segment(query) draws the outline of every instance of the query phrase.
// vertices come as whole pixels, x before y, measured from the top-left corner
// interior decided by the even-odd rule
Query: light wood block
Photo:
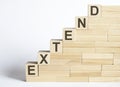
[[[83,53],[82,58],[85,59],[113,59],[113,54],[111,53],[106,54],[108,53]]]
[[[120,71],[120,65],[102,65],[102,71]]]
[[[109,48],[108,47],[112,48],[110,47],[119,48],[120,46],[120,42],[104,42],[98,41],[100,42],[95,42],[95,46],[98,47],[102,47],[107,48],[105,47]]]
[[[82,58],[82,64],[113,64],[113,54],[111,53],[107,54],[109,53],[83,53]]]
[[[32,77],[30,76],[34,77],[38,76],[38,66],[37,62],[33,61],[29,62],[26,64],[26,78],[27,76]]]
[[[88,19],[87,17],[76,17],[75,20],[75,25],[76,29],[87,29]]]
[[[67,55],[68,54],[77,55],[81,55],[79,54],[86,52],[84,53],[92,52],[90,53],[94,52],[93,53],[95,52],[95,48],[63,48],[63,53]]]
[[[102,9],[101,11],[102,7],[101,5],[88,5],[88,16],[93,17],[101,17],[102,11],[101,13]]]
[[[120,6],[102,6],[102,16],[105,17],[119,17],[120,15]]]
[[[74,41],[75,39],[75,29],[73,28],[64,28],[63,33],[63,41]]]
[[[82,35],[76,34],[76,41],[79,41],[86,42],[84,41],[89,42],[102,41],[107,41],[107,34],[105,35]]]
[[[106,65],[107,64],[108,65],[112,65],[114,63],[113,60],[114,59],[82,59],[82,62],[80,63],[85,64],[90,64],[95,65],[102,64]]]
[[[71,71],[101,71],[101,65],[91,65],[87,64],[89,65],[81,64],[79,65],[77,65],[73,66],[75,65],[71,66]]]
[[[68,55],[64,55],[63,53],[63,55],[59,55],[51,54],[51,64],[54,65],[59,65],[57,64],[63,65],[67,65],[76,64],[80,64],[81,62],[81,54],[77,55],[71,55],[73,54]]]
[[[62,54],[62,45],[63,47],[62,43],[62,39],[52,39],[50,42],[50,49],[51,53]]]
[[[120,65],[120,54],[114,54],[114,65]]]
[[[50,63],[50,51],[41,51],[41,49],[38,53],[38,64],[43,65],[51,64]]]
[[[89,77],[89,82],[120,82],[120,77]]]
[[[87,30],[83,29],[85,30],[76,29],[76,34],[74,35],[79,36],[80,36],[87,35],[85,36],[90,35],[98,35],[96,36],[101,35],[107,35],[108,31],[108,29],[100,29],[99,26],[96,30],[92,28],[86,29]]]
[[[88,21],[89,25],[94,24],[99,24],[97,25],[102,24],[102,25],[105,24],[119,24],[120,22],[120,17],[89,17]],[[109,26],[109,28],[110,28],[110,27]]]
[[[109,24],[97,24],[93,23],[95,24],[89,24],[88,22],[88,27],[89,29],[87,30],[100,31],[108,32],[108,30],[113,28],[113,26]],[[114,28],[119,28],[118,24],[113,24],[114,26]],[[97,31],[97,33],[98,33],[98,32]]]
[[[108,36],[108,41],[115,42],[120,42],[120,38],[119,40],[120,36],[120,35],[118,36]]]
[[[56,76],[41,76],[37,77],[26,77],[26,81],[29,82],[56,82]]]
[[[120,48],[114,48],[110,47],[106,48],[108,47],[104,48],[103,47],[101,48],[96,47],[96,52],[99,53],[120,53]]]
[[[88,82],[88,77],[59,77],[55,78],[58,79],[55,81],[62,82]]]
[[[70,71],[56,71],[58,70],[51,71],[47,70],[49,71],[39,71],[39,76],[70,76]]]
[[[81,59],[82,54],[80,52],[78,55],[68,54],[59,55],[53,54],[49,55],[51,56],[51,60],[54,59],[64,59],[62,60],[67,59],[76,59],[74,61],[77,59]]]
[[[37,77],[27,77],[26,80],[28,82],[88,82],[88,77],[76,77],[62,76],[41,76]]]
[[[120,36],[120,28],[118,29],[109,29],[108,34],[110,36]]]
[[[102,71],[102,76],[109,76],[107,77],[114,76],[112,77],[116,76],[120,77],[120,71]]]
[[[95,47],[95,42],[82,42],[78,41],[80,42],[63,42],[63,48],[88,48],[86,47],[91,48]]]
[[[91,76],[96,77],[97,76],[101,76],[101,71],[71,71],[70,76],[73,77],[80,77]]]
[[[66,65],[50,65],[48,66],[44,65],[40,65],[39,67],[39,71],[69,71],[70,69],[70,67]]]
[[[69,58],[65,59],[52,59],[51,61],[51,65],[74,65],[81,64],[81,59],[76,59],[78,58],[74,59],[75,58],[67,59]]]

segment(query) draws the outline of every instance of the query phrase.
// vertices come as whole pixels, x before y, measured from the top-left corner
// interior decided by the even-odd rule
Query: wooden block
[[[120,71],[120,65],[102,65],[102,71]]]
[[[44,65],[40,65],[39,67],[39,71],[69,71],[70,69],[70,67],[66,65],[50,65],[48,66]]]
[[[96,77],[97,76],[101,76],[101,71],[71,71],[70,76],[73,77],[80,77],[91,76]]]
[[[80,52],[78,55],[69,54],[65,54],[59,55],[53,54],[49,55],[51,56],[51,59],[76,59],[74,61],[77,59],[81,59],[82,54]]]
[[[89,77],[89,82],[120,82],[120,77]]]
[[[103,47],[101,48],[96,47],[96,49],[95,49],[97,53],[120,53],[120,48],[114,48],[110,47],[106,48],[108,47],[104,48]]]
[[[120,35],[118,36],[108,36],[108,41],[115,42],[120,42],[120,38],[119,40],[120,36]]]
[[[112,77],[116,76],[120,77],[120,71],[102,71],[102,76],[109,76],[107,77],[114,76]]]
[[[75,29],[73,28],[65,28],[63,31],[63,41],[74,41],[75,39]]]
[[[75,41],[77,42],[63,42],[63,48],[88,48],[86,47],[91,48],[95,47],[95,42],[79,42]]]
[[[90,64],[94,65],[103,64],[112,65],[113,63],[113,59],[82,59],[82,62],[80,63],[85,64]]]
[[[70,54],[75,55],[79,55],[84,52],[86,53],[89,52],[93,52],[94,53],[95,52],[95,48],[63,48],[63,54],[67,54],[65,55]]]
[[[38,64],[43,65],[51,64],[50,63],[50,51],[39,51],[38,54]]]
[[[114,65],[120,65],[120,54],[114,54]]]
[[[29,82],[56,82],[56,77],[54,76],[40,76],[38,77],[26,77],[26,81]]]
[[[51,65],[64,65],[70,62],[71,60],[66,58],[66,59],[53,58],[51,60]]]
[[[93,24],[98,25],[96,24],[100,25],[103,24],[101,25],[108,24],[106,25],[111,24],[119,24],[120,22],[120,17],[89,17],[88,21],[89,25]],[[110,27],[109,26],[109,28],[110,28]]]
[[[62,40],[60,39],[52,39],[50,42],[50,52],[53,53],[62,54]]]
[[[88,18],[86,17],[76,17],[75,20],[75,25],[76,29],[87,29]]]
[[[59,77],[55,78],[58,79],[55,81],[62,82],[88,82],[88,77]]]
[[[116,48],[120,47],[120,42],[102,42],[98,41],[100,42],[95,42],[95,46],[98,47],[102,47],[106,48],[107,46],[107,48],[110,47],[111,48],[112,47]]]
[[[39,71],[39,76],[70,76],[70,72],[68,71],[56,71],[58,70],[51,71],[47,70],[49,71]]]
[[[108,30],[112,27],[113,27],[112,25],[108,24],[98,24],[92,23],[94,24],[88,24],[89,29],[87,30],[100,31],[108,32]],[[114,24],[114,28],[115,27],[119,27],[118,24]]]
[[[91,65],[87,64],[89,65],[81,64],[79,65],[77,65],[73,66],[75,65],[71,66],[71,71],[101,71],[101,65]]]
[[[120,6],[102,6],[102,16],[107,17],[114,17],[112,16],[116,17],[119,17],[120,15]]]
[[[93,17],[100,17],[102,12],[101,13],[102,6],[100,5],[89,5],[88,8],[88,16]]]
[[[76,41],[91,42],[100,41],[107,41],[107,34],[105,35],[82,35],[76,34]]]
[[[81,62],[81,54],[79,55],[71,55],[73,54],[67,55],[59,55],[51,54],[51,64],[54,65],[67,65],[76,64],[80,64]]]
[[[96,30],[92,28],[90,28],[86,30],[84,29],[85,30],[76,29],[76,36],[91,35],[107,35],[108,31],[107,29],[100,29],[99,26]]]
[[[118,29],[109,29],[108,34],[110,36],[120,36],[120,28]]]
[[[109,53],[83,53],[82,58],[82,64],[113,64],[113,54],[111,53],[107,54]]]
[[[38,76],[38,66],[37,62],[31,61],[32,62],[28,62],[26,65],[26,78],[27,76],[31,77],[32,76],[33,77]]]
[[[111,53],[106,54],[108,53],[83,53],[82,58],[85,59],[113,59],[113,54]]]

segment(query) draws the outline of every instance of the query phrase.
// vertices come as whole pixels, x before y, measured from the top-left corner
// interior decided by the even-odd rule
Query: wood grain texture
[[[120,65],[102,65],[102,71],[120,71]]]
[[[112,77],[116,76],[120,77],[120,71],[102,71],[102,76],[109,76],[107,77],[114,76]]]
[[[89,17],[88,19],[88,23],[91,24],[119,24],[120,22],[120,17],[118,16],[119,17],[115,16],[113,17]]]
[[[101,71],[71,71],[70,76],[73,77],[82,77],[89,76],[87,77],[91,76],[94,77],[101,76]]]
[[[101,65],[91,65],[87,64],[89,65],[81,64],[79,65],[77,65],[73,66],[75,65],[71,66],[71,71],[101,71]]]
[[[89,64],[96,65],[100,64],[107,65],[105,64],[109,65],[112,65],[114,63],[113,60],[114,59],[82,59],[81,64]]]
[[[102,6],[102,17],[119,17],[120,15],[120,6]]]
[[[89,82],[120,82],[120,77],[113,77],[109,76],[111,77],[89,77]]]
[[[60,82],[88,82],[88,77],[59,77],[55,78],[58,79],[55,81]]]
[[[83,53],[82,55],[82,59],[113,59],[113,54],[111,53]]]

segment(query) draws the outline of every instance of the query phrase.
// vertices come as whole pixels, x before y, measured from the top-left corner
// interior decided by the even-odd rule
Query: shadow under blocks
[[[48,50],[40,50],[38,53],[38,60],[36,61],[31,61],[26,64],[26,81],[29,82],[120,82],[120,6],[109,6],[93,5],[89,5],[88,8],[88,15],[87,17],[81,16],[75,17],[75,28],[64,28],[63,31],[63,38],[61,39],[51,39],[50,42],[50,51]]]

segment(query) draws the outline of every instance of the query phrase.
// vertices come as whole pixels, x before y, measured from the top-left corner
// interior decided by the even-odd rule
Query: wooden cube
[[[88,8],[88,15],[92,17],[97,17],[95,16],[100,17],[102,12],[101,13],[101,8],[103,8],[99,5],[89,5]]]
[[[63,41],[75,41],[75,29],[73,28],[65,28],[63,31]]]
[[[52,39],[50,42],[50,51],[51,53],[62,54],[62,40],[60,39]]]
[[[87,29],[88,18],[86,17],[76,17],[75,20],[75,25],[76,29]]]
[[[26,77],[30,77],[28,76],[32,77],[31,76],[35,77],[33,76],[38,76],[38,66],[37,62],[31,61],[32,62],[28,62],[26,65]]]
[[[38,64],[43,65],[51,64],[50,63],[50,51],[39,51],[38,54]]]

